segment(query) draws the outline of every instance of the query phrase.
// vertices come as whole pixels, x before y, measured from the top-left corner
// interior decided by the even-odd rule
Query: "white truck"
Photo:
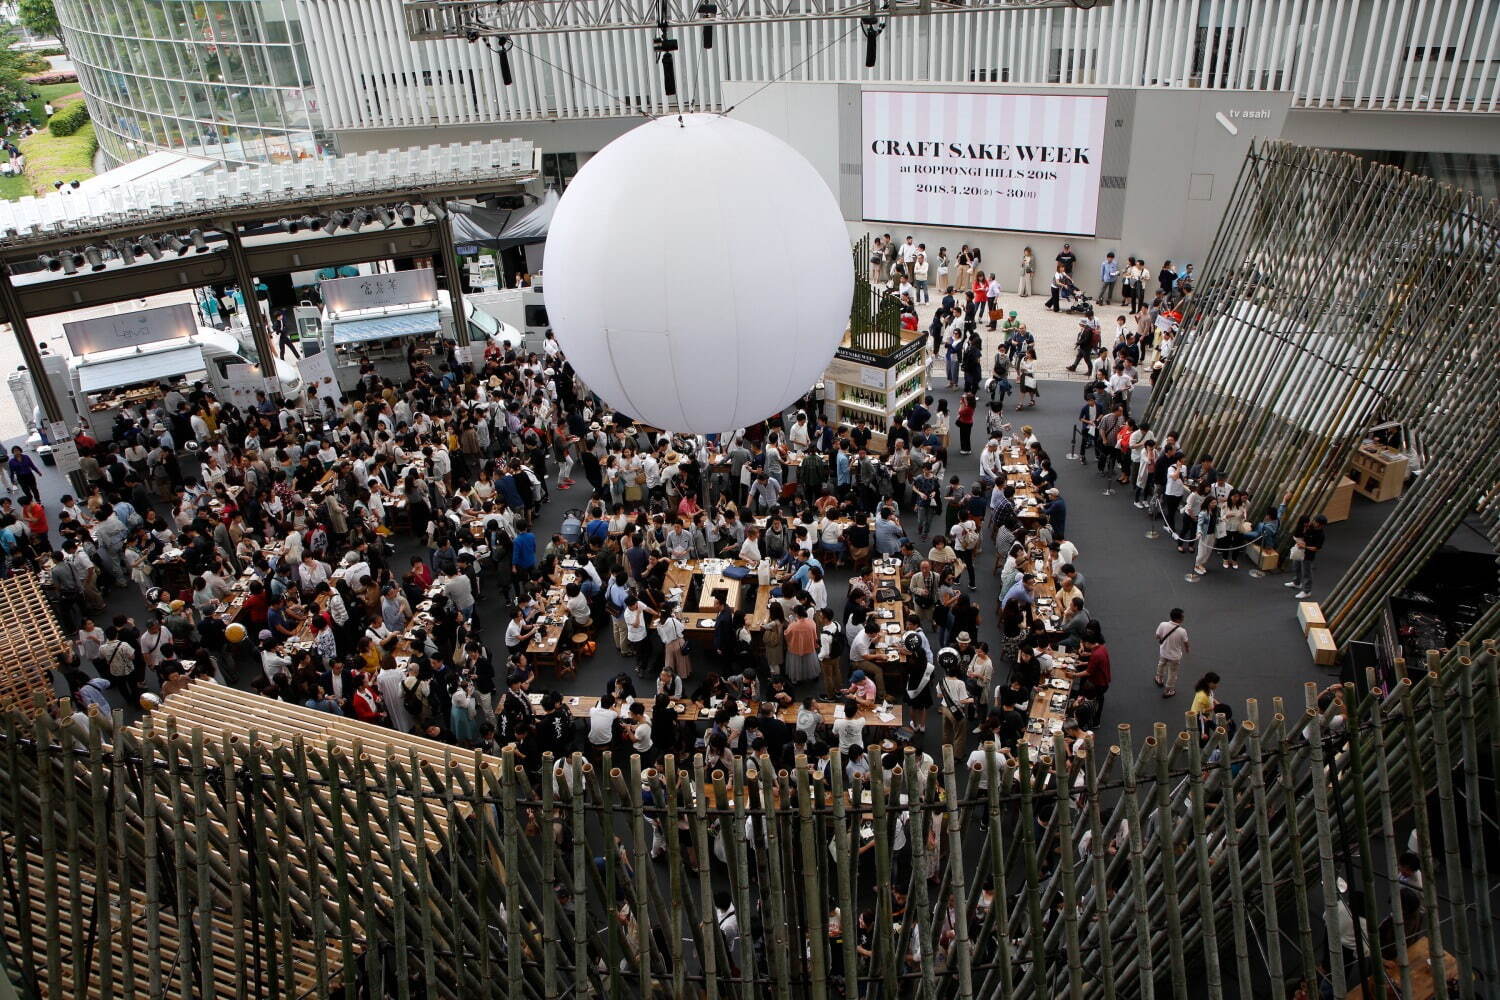
[[[92,437],[103,442],[112,438],[115,419],[125,407],[161,397],[163,385],[204,381],[222,399],[231,399],[248,392],[253,399],[253,385],[245,376],[256,371],[253,357],[248,357],[234,333],[199,327],[189,336],[88,353],[80,356],[43,351],[42,375],[48,380],[63,412],[63,419],[71,429],[86,424]],[[22,368],[10,374],[8,382],[15,401],[33,433],[29,441],[39,444],[45,425],[31,371]],[[294,366],[278,359],[274,364],[274,378],[282,394],[293,396],[301,389],[301,377]]]
[[[448,293],[439,289],[432,300],[339,311],[302,305],[295,310],[298,327],[301,331],[300,348],[306,354],[331,352],[333,373],[341,389],[347,390],[358,382],[361,361],[368,360],[380,375],[402,384],[409,376],[407,352],[414,338],[454,340],[454,332]],[[499,344],[507,340],[519,346],[522,335],[518,330],[480,308],[466,295],[464,305],[470,343],[481,352],[487,342]]]
[[[545,333],[550,326],[539,276],[532,287],[504,289],[474,293],[465,296],[465,301],[474,305],[482,312],[521,334],[521,339],[512,339],[512,345],[519,350],[541,352]]]

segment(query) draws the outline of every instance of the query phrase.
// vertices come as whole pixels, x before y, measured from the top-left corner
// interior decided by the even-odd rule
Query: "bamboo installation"
[[[435,743],[197,682],[131,729],[115,720],[5,717],[0,735],[0,867],[5,967],[31,997],[561,997],[856,998],[876,983],[888,997],[1283,997],[1324,975],[1340,997],[1365,977],[1415,997],[1436,972],[1464,997],[1499,977],[1485,824],[1496,808],[1491,778],[1500,769],[1500,655],[1493,640],[1432,655],[1426,674],[1392,690],[1309,687],[1301,709],[1250,704],[1240,725],[1174,734],[1161,725],[1139,745],[1122,725],[1115,745],[1055,742],[1049,764],[985,747],[970,762],[915,753],[875,762],[868,779],[846,775],[838,751],[821,774],[801,759],[790,773],[756,758],[710,772],[702,757],[644,764],[603,755],[534,762],[460,754]],[[1420,906],[1399,891],[1394,861],[1411,837],[1422,865]],[[1341,912],[1368,921],[1357,956],[1339,948]]]
[[[1366,633],[1386,600],[1405,586],[1462,518],[1487,499],[1492,523],[1500,486],[1500,425],[1492,415],[1500,380],[1500,284],[1494,273],[1500,251],[1500,206],[1465,191],[1339,152],[1267,142],[1253,145],[1186,314],[1177,356],[1158,379],[1144,420],[1160,432],[1177,431],[1191,461],[1206,453],[1263,507],[1290,495],[1284,526],[1323,508],[1368,429],[1385,421],[1397,422],[1421,450],[1425,468],[1323,603],[1324,614],[1341,645]]]

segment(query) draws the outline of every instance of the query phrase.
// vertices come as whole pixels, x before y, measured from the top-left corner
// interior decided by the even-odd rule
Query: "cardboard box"
[[[1258,555],[1258,569],[1264,572],[1271,572],[1279,569],[1279,552],[1274,548],[1255,546],[1254,550]]]
[[[1297,604],[1297,618],[1305,636],[1313,628],[1327,629],[1327,624],[1319,606],[1316,602],[1304,601]]]
[[[1338,650],[1331,633],[1326,627],[1313,627],[1307,630],[1307,639],[1309,650],[1316,665],[1328,667],[1337,666]]]
[[[1346,475],[1341,478],[1339,483],[1329,498],[1322,512],[1330,523],[1337,523],[1348,519],[1353,496],[1356,486],[1355,481]]]

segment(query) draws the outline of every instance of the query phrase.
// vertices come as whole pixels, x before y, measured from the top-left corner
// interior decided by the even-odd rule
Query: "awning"
[[[514,212],[502,212],[454,203],[450,216],[454,241],[460,252],[476,252],[471,248],[482,247],[500,250],[544,242],[559,199],[557,192],[549,188],[541,201],[530,209]]]
[[[170,350],[144,354],[131,354],[117,359],[90,363],[80,367],[78,374],[81,391],[87,393],[167,379],[176,376],[206,370],[201,346],[191,345]]]
[[[441,326],[439,314],[433,311],[419,313],[402,314],[336,323],[334,329],[334,341],[336,345],[367,342],[391,338],[436,334]]]

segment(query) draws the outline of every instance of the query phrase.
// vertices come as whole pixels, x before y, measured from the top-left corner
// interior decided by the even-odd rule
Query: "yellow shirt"
[[[1212,717],[1215,702],[1215,698],[1211,693],[1199,690],[1195,692],[1191,706],[1191,711],[1201,718],[1207,719]]]

